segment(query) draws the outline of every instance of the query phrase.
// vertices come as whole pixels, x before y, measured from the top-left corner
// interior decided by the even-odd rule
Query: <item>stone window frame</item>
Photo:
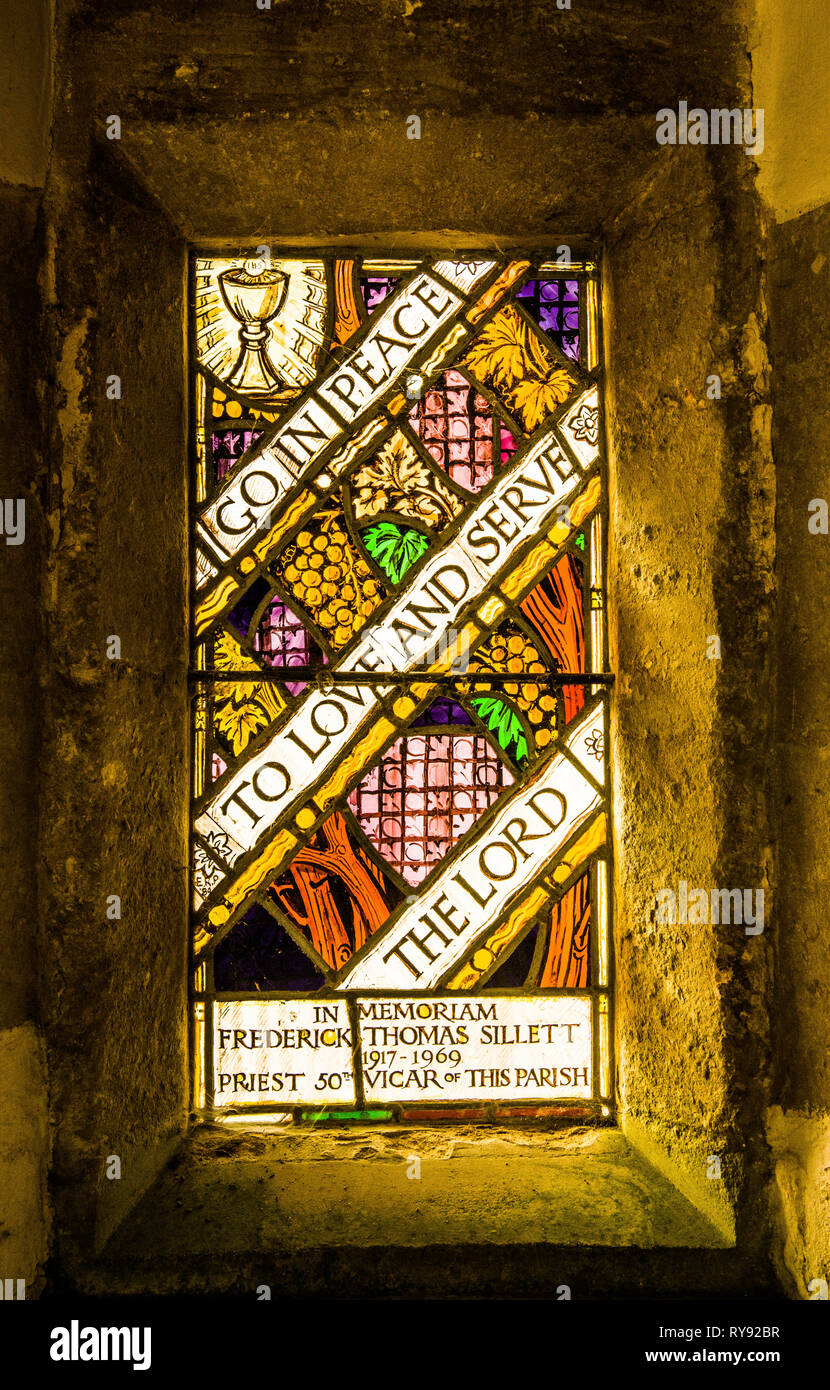
[[[47,1002],[47,1039],[59,1108],[57,1216],[70,1245],[101,1247],[179,1145],[187,1126],[189,1078],[185,948],[177,925],[186,919],[187,758],[185,605],[187,556],[182,458],[186,455],[185,368],[180,327],[184,317],[187,241],[154,202],[108,168],[96,184],[109,209],[96,260],[70,235],[59,256],[53,295],[69,284],[79,256],[88,268],[61,304],[64,413],[55,435],[75,477],[96,479],[95,545],[76,565],[71,553],[58,556],[51,650],[58,671],[47,694],[46,759],[58,749],[66,723],[59,701],[91,720],[106,753],[103,789],[89,808],[68,767],[52,762],[44,793],[46,858],[71,807],[84,806],[98,852],[85,895],[92,914],[114,884],[133,876],[130,918],[90,955],[109,983],[104,1000],[88,998],[89,942],[83,943],[84,970],[72,966],[62,1009],[70,1008],[71,1024]],[[606,241],[605,360],[608,365],[609,475],[612,503],[609,543],[609,606],[616,614],[611,633],[611,664],[624,677],[612,714],[612,735],[618,755],[614,813],[617,989],[616,1035],[622,1132],[732,1240],[748,1156],[734,1158],[732,1178],[717,1191],[705,1179],[706,1156],[730,1133],[722,1102],[708,1115],[701,1111],[699,1078],[714,1064],[722,1097],[733,1091],[721,1019],[712,945],[693,943],[684,968],[693,960],[704,979],[693,1068],[679,1085],[655,1087],[648,1072],[656,1058],[641,1044],[653,1022],[645,981],[664,982],[666,954],[650,947],[654,875],[673,873],[672,816],[661,811],[656,842],[651,821],[634,827],[624,811],[649,760],[641,755],[654,738],[677,745],[675,711],[641,663],[660,636],[653,614],[646,623],[631,579],[648,550],[669,573],[676,572],[676,546],[652,545],[666,498],[656,489],[629,506],[639,473],[653,457],[655,432],[671,430],[671,408],[659,386],[677,343],[666,336],[654,296],[663,283],[655,271],[650,235],[635,222]],[[704,501],[712,534],[720,534],[724,511],[744,505],[726,480],[735,458],[734,436],[717,422],[687,449],[711,468]],[[131,659],[114,671],[98,662],[91,682],[73,649],[79,609],[91,615],[83,631],[89,652],[98,650],[101,632],[117,631]],[[73,1086],[61,1049],[65,1037],[79,1032],[102,1081],[93,1093]],[[129,364],[137,346],[142,371],[131,374],[121,411],[104,413],[101,386],[113,362]],[[651,377],[644,377],[643,317],[621,286],[632,262],[638,290],[654,309]],[[63,882],[46,886],[44,909],[73,932],[72,894]],[[697,165],[680,194],[701,193],[697,233],[704,236],[713,193]],[[711,555],[702,568],[689,527],[680,554],[688,570],[713,576]],[[98,1153],[122,1153],[126,1180],[108,1184]],[[698,851],[710,877],[724,857],[715,834]],[[168,837],[124,836],[128,825],[146,826],[154,816],[171,829]],[[687,349],[698,341],[699,323],[686,314],[679,338]],[[674,226],[664,234],[665,263],[684,239]],[[418,245],[448,250],[446,237],[419,234]],[[130,968],[113,977],[113,963],[130,945]],[[70,496],[66,516],[83,520],[83,503]],[[158,873],[142,879],[143,857],[152,853]],[[723,611],[724,594],[715,571],[714,611]],[[126,495],[138,525],[121,526]],[[58,954],[48,948],[45,971],[54,975]],[[742,983],[725,1005],[737,1009],[745,991]],[[642,871],[656,845],[651,881]],[[128,581],[113,585],[101,577],[120,573]],[[711,730],[708,745],[724,744]],[[413,242],[402,236],[400,254]]]

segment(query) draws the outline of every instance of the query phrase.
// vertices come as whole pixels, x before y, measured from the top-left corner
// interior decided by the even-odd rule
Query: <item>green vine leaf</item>
[[[528,758],[528,746],[521,722],[516,714],[500,700],[491,696],[477,696],[471,702],[473,707],[490,731],[495,733],[500,746],[519,763]]]
[[[411,528],[400,527],[390,522],[380,522],[362,532],[362,539],[368,552],[395,585],[429,547],[429,542],[423,534]]]

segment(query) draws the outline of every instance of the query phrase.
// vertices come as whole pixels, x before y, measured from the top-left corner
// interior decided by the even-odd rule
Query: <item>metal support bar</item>
[[[296,666],[264,669],[255,671],[191,670],[188,674],[189,681],[197,683],[211,682],[224,683],[237,681],[249,683],[305,681],[330,688],[337,684],[392,684],[404,682],[456,683],[465,681],[472,684],[493,683],[505,685],[510,683],[565,686],[597,684],[612,685],[615,675],[607,673],[589,673],[579,674],[551,672],[524,675],[482,670],[466,673],[438,673],[426,671],[394,672],[366,672],[330,671],[325,668]]]

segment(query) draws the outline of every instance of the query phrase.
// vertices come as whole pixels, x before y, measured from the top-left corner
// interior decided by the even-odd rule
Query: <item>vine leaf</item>
[[[460,365],[467,368],[483,382],[504,395],[507,402],[527,433],[536,428],[573,390],[576,381],[565,368],[557,365],[545,344],[530,328],[512,305],[507,305],[488,323],[467,351]]]
[[[390,522],[381,522],[363,531],[362,538],[367,550],[387,576],[396,584],[429,547],[429,542],[423,534],[411,528],[400,527]]]
[[[563,368],[552,369],[546,380],[528,378],[518,383],[508,396],[510,404],[519,415],[526,429],[533,430],[562,402],[567,398],[573,385],[572,378]]]
[[[495,734],[502,749],[512,755],[517,763],[525,760],[528,755],[528,746],[521,722],[516,714],[503,701],[491,696],[480,696],[474,698],[471,703],[477,714],[486,724],[488,729]]]
[[[382,512],[392,512],[442,528],[460,512],[462,504],[426,466],[403,434],[399,431],[385,445],[373,461],[366,464],[355,474],[352,483],[356,518],[369,518]]]
[[[230,745],[234,754],[242,752],[255,734],[272,722],[285,707],[285,702],[277,690],[267,683],[218,682],[214,691],[214,723],[216,730]],[[259,667],[226,630],[218,637],[214,651],[215,666],[220,670],[259,671]]]

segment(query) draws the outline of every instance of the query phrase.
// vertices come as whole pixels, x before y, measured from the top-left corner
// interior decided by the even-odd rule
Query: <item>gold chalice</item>
[[[279,313],[285,300],[289,276],[282,271],[265,268],[263,260],[246,260],[243,267],[224,271],[218,277],[220,292],[229,311],[241,324],[239,335],[241,351],[227,384],[234,390],[251,397],[272,397],[285,389],[287,384],[278,377],[268,356],[267,344],[272,332],[266,325]]]

